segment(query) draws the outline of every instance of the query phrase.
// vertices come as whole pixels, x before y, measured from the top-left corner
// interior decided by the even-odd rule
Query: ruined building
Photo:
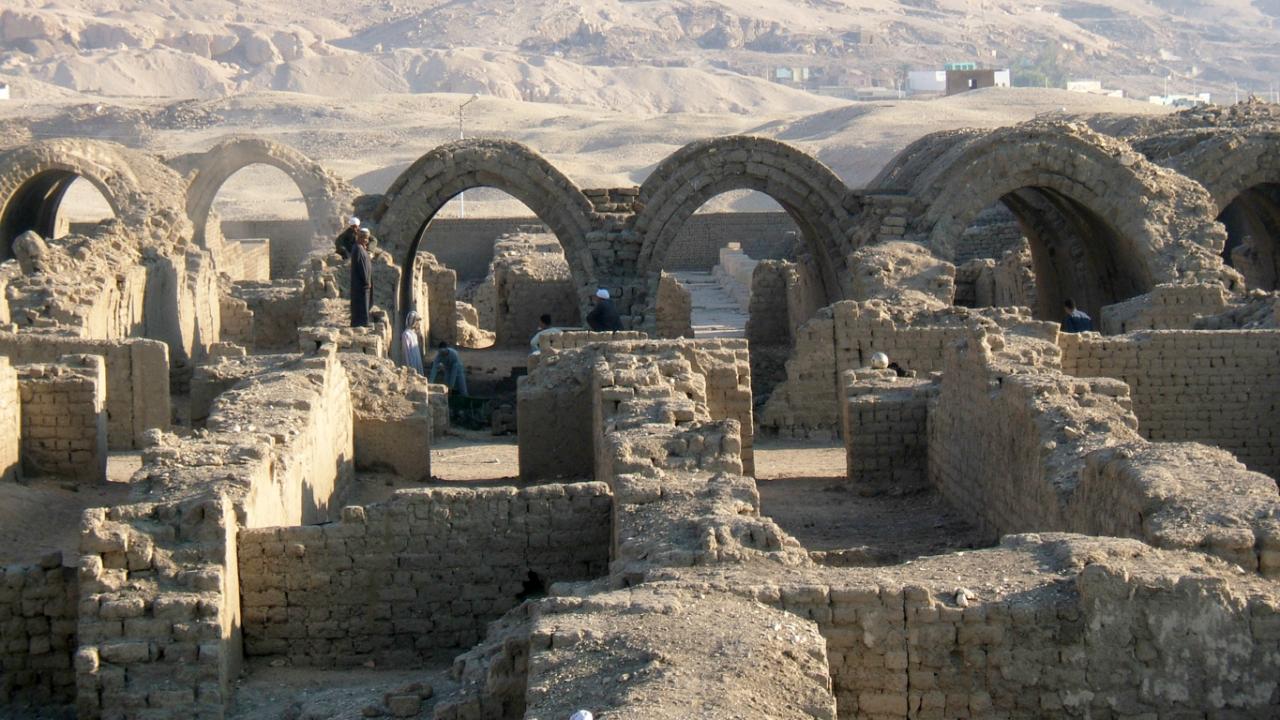
[[[117,502],[83,511],[77,552],[29,557],[0,571],[0,713],[63,712],[84,719],[227,718],[241,673],[262,663],[318,668],[407,668],[454,656],[449,692],[370,697],[371,713],[452,718],[565,718],[581,707],[607,718],[1277,717],[1280,700],[1280,113],[1254,104],[1171,116],[1130,136],[1122,123],[1047,123],[929,135],[906,149],[867,188],[851,189],[818,161],[778,141],[739,136],[696,142],[661,162],[640,188],[581,189],[528,147],[478,139],[433,148],[378,197],[359,197],[346,182],[282,145],[246,137],[167,161],[96,140],[48,140],[0,152],[0,425],[0,483],[45,474],[88,487],[104,482],[109,453],[132,450],[142,462]],[[516,393],[520,480],[504,486],[415,486],[377,502],[352,502],[353,478],[370,467],[414,483],[431,479],[431,444],[446,422],[442,390],[394,361],[409,308],[425,317],[424,339],[457,339],[457,273],[419,249],[427,225],[451,197],[479,186],[500,188],[526,204],[560,243],[553,262],[499,255],[489,291],[499,347],[527,341],[530,297],[555,297],[575,323],[597,287],[612,292],[629,330],[611,335],[569,331],[544,338]],[[972,526],[978,549],[879,559],[852,549],[815,552],[762,510],[755,474],[761,443],[776,438],[840,438],[848,457],[842,492],[868,496],[934,493]],[[774,197],[799,229],[795,257],[749,265],[748,325],[743,339],[690,339],[687,297],[665,271],[681,228],[710,197],[743,188]],[[281,168],[301,187],[316,239],[259,252],[223,237],[211,215],[212,195],[235,170],[261,162]],[[346,266],[331,249],[340,218],[356,208],[375,225],[373,324],[348,328]],[[54,237],[58,202],[76,177],[95,184],[116,216],[86,233]],[[1058,323],[1068,296],[1094,318],[1096,333],[1065,334]],[[870,366],[882,351],[904,372]]]

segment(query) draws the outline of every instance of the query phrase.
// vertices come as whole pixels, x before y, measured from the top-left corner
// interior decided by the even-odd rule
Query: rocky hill
[[[831,101],[763,79],[776,67],[809,67],[813,85],[893,87],[907,68],[929,68],[951,60],[1013,68],[1022,82],[1056,84],[1069,77],[1098,79],[1137,95],[1169,90],[1267,93],[1280,68],[1280,0],[1048,0],[1035,6],[1018,0],[807,0],[783,3],[760,0],[303,0],[244,3],[233,0],[10,0],[0,17],[0,74],[86,93],[111,96],[212,97],[249,90],[278,90],[354,99],[371,93],[478,92],[509,99],[593,106],[640,113],[691,112],[753,114],[765,108],[810,112],[832,107]]]

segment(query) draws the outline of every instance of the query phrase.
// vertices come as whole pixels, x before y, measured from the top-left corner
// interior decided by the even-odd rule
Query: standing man
[[[438,352],[431,366],[428,378],[430,383],[435,383],[438,371],[443,369],[444,373],[443,382],[449,387],[451,395],[460,396],[466,396],[468,392],[465,372],[465,368],[457,351],[451,347],[447,341],[441,341],[438,346]]]
[[[592,331],[603,332],[617,332],[623,329],[620,317],[611,299],[607,289],[600,288],[595,293],[591,300],[594,307],[588,315],[586,319],[588,326]]]
[[[347,259],[350,255],[352,246],[354,245],[361,226],[361,220],[355,216],[351,216],[348,221],[347,226],[337,237],[335,241],[335,250],[343,259]]]
[[[355,244],[351,247],[350,276],[350,289],[351,327],[366,327],[369,323],[369,309],[371,305],[371,281],[372,277],[371,264],[368,252],[370,233],[368,229],[362,228],[356,233]]]
[[[1076,308],[1074,301],[1068,297],[1064,302],[1064,308],[1066,312],[1066,317],[1063,322],[1063,331],[1070,333],[1088,332],[1092,330],[1092,321],[1090,316],[1082,311]]]
[[[418,331],[420,316],[416,310],[411,310],[406,317],[404,330],[402,334],[401,345],[404,364],[414,369],[418,375],[425,375],[424,367]]]

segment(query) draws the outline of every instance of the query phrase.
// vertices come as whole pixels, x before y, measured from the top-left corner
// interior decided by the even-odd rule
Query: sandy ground
[[[901,496],[860,496],[847,487],[845,449],[835,442],[765,440],[755,445],[755,458],[762,514],[769,516],[810,550],[819,553],[816,559],[833,564],[874,565],[898,563],[915,557],[979,546],[977,530],[933,491]]]
[[[423,703],[422,717],[429,717],[436,700],[455,686],[447,674],[452,659],[442,658],[424,668],[412,670],[380,670],[364,668],[333,670],[320,670],[309,668],[273,667],[267,664],[251,663],[236,686],[234,707],[228,715],[228,720],[344,720],[361,718],[364,708],[381,705],[384,694],[396,691],[418,682],[434,690],[433,697]]]
[[[125,483],[141,463],[138,453],[111,453],[108,464],[108,476],[112,483],[86,484],[53,477],[35,478],[17,483],[0,483],[0,565],[33,562],[52,552],[61,551],[65,561],[74,564],[78,554],[80,518],[84,509],[122,504],[128,498],[129,488]]]

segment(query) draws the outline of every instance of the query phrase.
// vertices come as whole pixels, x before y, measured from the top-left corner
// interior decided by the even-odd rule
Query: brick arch
[[[1157,161],[1200,183],[1212,196],[1219,220],[1227,230],[1228,240],[1223,252],[1224,259],[1244,274],[1251,288],[1267,290],[1280,289],[1280,130],[1273,128],[1242,131],[1238,128],[1160,135],[1138,146]]]
[[[326,236],[335,234],[341,229],[341,217],[350,211],[356,192],[350,185],[295,149],[267,139],[252,137],[235,137],[220,142],[205,153],[181,160],[190,171],[191,180],[187,187],[186,211],[193,224],[196,242],[205,246],[206,226],[217,194],[230,177],[240,170],[253,165],[267,165],[281,170],[296,184],[304,199],[310,221],[317,235]]]
[[[1057,236],[1044,235],[1063,251],[1086,257],[1087,268],[1076,276],[1110,282],[1110,287],[1082,288],[1105,304],[1150,290],[1157,283],[1215,281],[1234,287],[1239,277],[1216,257],[1227,241],[1207,192],[1193,181],[1153,165],[1125,144],[1070,124],[1035,123],[971,135],[953,142],[931,163],[919,168],[907,189],[925,209],[909,228],[909,234],[926,243],[943,259],[952,259],[957,241],[982,210],[998,202],[1006,202],[1026,229],[1052,229]],[[1056,213],[1056,219],[1030,216]]]
[[[595,286],[596,274],[586,235],[591,231],[592,204],[576,185],[532,149],[512,141],[485,139],[469,139],[443,145],[424,155],[401,174],[387,191],[373,218],[380,245],[400,264],[402,278],[396,317],[398,324],[408,310],[413,263],[428,225],[445,204],[462,192],[481,187],[498,189],[518,199],[537,215],[559,239],[572,273],[585,301],[588,289]]]
[[[639,201],[643,206],[636,219],[635,230],[642,238],[638,267],[642,275],[658,272],[680,230],[697,209],[719,194],[736,190],[752,190],[766,194],[784,208],[799,228],[819,268],[827,297],[832,302],[843,298],[839,275],[848,251],[849,215],[843,205],[850,191],[832,171],[817,160],[791,146],[771,139],[748,136],[729,136],[691,143],[661,162],[640,189]]]
[[[0,259],[11,257],[13,239],[30,229],[46,237],[53,235],[58,208],[71,184],[79,177],[88,181],[104,196],[118,221],[134,227],[168,228],[171,240],[187,231],[180,192],[182,179],[156,159],[107,141],[73,139],[57,139],[32,143],[0,153]]]

